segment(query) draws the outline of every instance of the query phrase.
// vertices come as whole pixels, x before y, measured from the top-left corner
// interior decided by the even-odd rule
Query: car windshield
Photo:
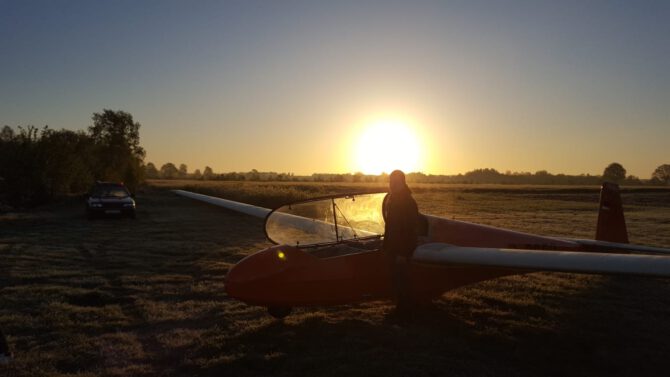
[[[375,193],[373,194],[361,194],[341,196],[290,204],[279,208],[274,211],[267,217],[265,227],[268,238],[275,243],[302,246],[318,245],[365,238],[382,236],[384,231],[384,222],[382,214],[382,204],[385,193]]]
[[[124,198],[130,195],[129,194],[125,187],[116,185],[104,185],[95,187],[93,192],[93,196],[100,197],[105,197]]]

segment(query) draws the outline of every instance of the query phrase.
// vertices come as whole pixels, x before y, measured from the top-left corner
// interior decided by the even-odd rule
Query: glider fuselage
[[[389,263],[383,252],[379,250],[381,240],[373,241],[351,241],[343,245],[328,245],[319,247],[301,248],[285,245],[279,245],[255,253],[238,262],[226,275],[226,291],[229,296],[251,304],[265,306],[298,306],[342,304],[392,297]],[[439,242],[462,246],[490,247],[524,249],[581,250],[580,246],[574,242],[426,215],[428,222],[428,234],[422,238],[422,242]],[[428,299],[437,297],[446,291],[462,286],[503,276],[528,272],[527,270],[479,266],[436,266],[414,262],[410,268],[411,288],[415,296]]]

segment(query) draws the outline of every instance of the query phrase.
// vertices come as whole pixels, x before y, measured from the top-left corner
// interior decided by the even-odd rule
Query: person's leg
[[[400,292],[402,288],[402,283],[401,279],[398,265],[396,262],[396,256],[391,254],[386,256],[387,263],[390,277],[392,296],[395,302],[397,307],[401,300],[401,296]]]
[[[409,269],[410,265],[404,260],[399,260],[395,255],[387,254],[387,260],[391,281],[392,294],[396,304],[395,310],[392,314],[393,316],[402,321],[409,320],[412,313],[412,309],[413,301],[411,297],[410,288]]]
[[[403,263],[396,263],[395,266],[394,277],[398,311],[402,314],[407,316],[411,314],[413,302],[411,295],[411,285],[409,273],[410,269],[410,264],[407,262]]]

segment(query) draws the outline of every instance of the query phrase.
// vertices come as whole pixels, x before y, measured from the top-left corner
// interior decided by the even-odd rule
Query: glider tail
[[[599,210],[595,240],[622,243],[627,243],[629,242],[620,193],[618,184],[606,182],[602,186],[600,196],[600,201]]]

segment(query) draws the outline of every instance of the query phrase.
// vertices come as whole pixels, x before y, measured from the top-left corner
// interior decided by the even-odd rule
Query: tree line
[[[253,169],[248,172],[214,173],[210,166],[190,172],[185,164],[166,163],[159,169],[151,162],[144,165],[145,150],[140,146],[139,130],[141,126],[128,112],[105,109],[92,115],[92,124],[86,131],[54,130],[47,127],[39,128],[32,126],[12,128],[6,125],[0,130],[0,205],[28,206],[47,202],[55,197],[86,192],[96,180],[123,182],[134,193],[144,179],[188,179],[242,181],[303,181],[326,182],[388,182],[388,174],[368,175],[362,173],[330,174],[317,173],[307,176],[298,176],[292,173],[263,172]],[[406,174],[408,181],[418,183],[464,183],[591,185],[609,181],[628,185],[651,184],[670,185],[670,164],[662,164],[652,172],[650,179],[644,180],[627,174],[624,166],[615,162],[605,168],[602,175],[578,175],[552,174],[544,170],[533,173],[499,172],[494,169],[478,169],[459,175],[428,175],[418,172]]]
[[[621,164],[614,162],[605,167],[602,175],[583,174],[579,175],[552,174],[545,170],[541,170],[534,173],[526,172],[514,172],[508,171],[504,173],[489,168],[473,170],[463,174],[451,175],[431,175],[418,172],[406,173],[407,182],[418,183],[488,184],[521,184],[554,185],[598,185],[605,181],[628,185],[666,185],[670,184],[670,164],[660,165],[652,174],[650,179],[644,180],[632,175],[627,175],[627,171]],[[150,161],[146,166],[145,176],[149,179],[184,179],[234,181],[304,181],[318,182],[371,183],[388,181],[388,174],[370,175],[359,172],[355,173],[336,174],[328,173],[315,173],[311,175],[299,176],[292,173],[263,172],[253,169],[248,172],[238,172],[216,173],[207,165],[202,173],[198,168],[190,174],[185,164],[180,164],[178,169],[173,163],[166,163],[159,169]]]
[[[173,163],[169,162],[162,165],[159,170],[153,162],[148,162],[145,167],[145,177],[148,179],[184,179],[207,180],[234,181],[297,181],[296,176],[292,173],[261,172],[255,169],[248,172],[238,172],[214,173],[211,167],[206,166],[202,172],[198,169],[189,173],[187,165],[182,163],[178,167]]]
[[[13,128],[5,125],[0,132],[0,202],[14,206],[29,206],[47,202],[55,197],[86,192],[96,180],[123,182],[133,193],[144,178],[143,160],[146,153],[139,143],[139,123],[134,121],[132,115],[123,111],[104,110],[93,114],[91,126],[85,131],[55,130],[48,127],[39,128],[31,126]]]

